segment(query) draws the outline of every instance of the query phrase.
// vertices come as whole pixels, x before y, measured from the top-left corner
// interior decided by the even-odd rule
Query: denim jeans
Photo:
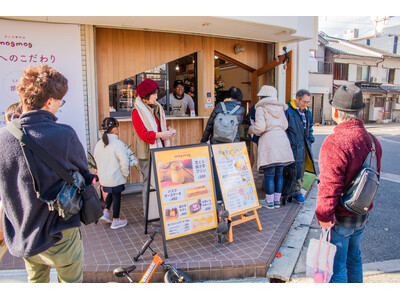
[[[264,168],[264,178],[265,190],[267,195],[271,195],[275,193],[282,193],[283,187],[283,166],[275,166],[277,167],[272,167]]]
[[[361,254],[360,247],[362,236],[366,225],[358,228],[350,229],[336,225],[334,225],[331,230],[331,241],[337,248],[334,260],[333,275],[330,282],[335,283],[363,283],[363,275]]]

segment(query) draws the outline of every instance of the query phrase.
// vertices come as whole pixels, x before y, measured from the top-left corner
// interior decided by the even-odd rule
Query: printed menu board
[[[154,151],[153,165],[156,170],[156,178],[158,194],[160,201],[160,209],[163,221],[164,231],[164,235],[166,240],[172,239],[198,232],[216,228],[217,224],[217,220],[215,202],[215,196],[210,155],[210,150],[208,145],[194,145],[187,147],[173,147],[160,151]]]
[[[221,187],[225,208],[232,214],[258,206],[258,198],[250,165],[247,149],[245,142],[239,142],[241,143],[221,144],[212,145],[212,149],[217,169],[218,176]]]

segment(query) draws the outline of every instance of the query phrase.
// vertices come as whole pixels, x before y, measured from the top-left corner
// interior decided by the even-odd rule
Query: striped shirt
[[[307,123],[305,113],[305,108],[304,110],[300,110],[298,107],[298,110],[302,118],[304,125],[304,129],[306,129],[306,121]]]

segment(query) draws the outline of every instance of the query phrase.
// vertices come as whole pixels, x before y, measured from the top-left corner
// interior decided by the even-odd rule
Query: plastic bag
[[[311,239],[307,252],[306,263],[306,276],[313,278],[315,283],[328,283],[333,275],[333,264],[336,251],[336,245],[330,243],[331,229],[326,230],[322,230],[319,240],[315,239]]]

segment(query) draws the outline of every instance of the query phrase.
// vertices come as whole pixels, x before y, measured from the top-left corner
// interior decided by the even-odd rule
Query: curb
[[[288,282],[290,279],[299,257],[313,219],[314,215],[318,190],[316,181],[314,181],[306,196],[307,201],[303,203],[286,237],[278,251],[283,255],[279,258],[275,257],[270,266],[266,275],[270,280],[272,282]]]

